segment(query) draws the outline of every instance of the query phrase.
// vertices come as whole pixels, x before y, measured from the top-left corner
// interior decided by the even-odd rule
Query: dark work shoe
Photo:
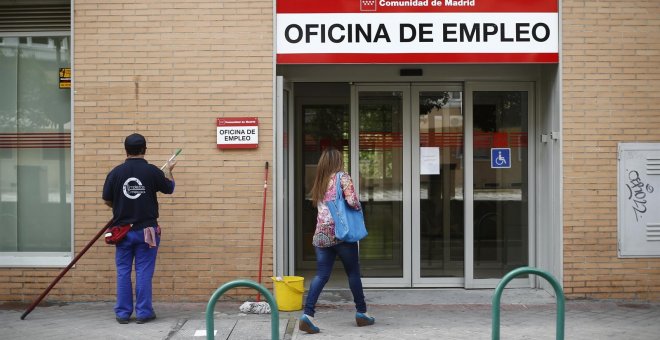
[[[299,330],[303,331],[307,333],[312,334],[319,333],[320,329],[314,324],[313,317],[311,317],[305,314],[304,314],[300,317],[299,326]]]
[[[136,321],[137,324],[143,324],[153,320],[156,319],[156,315],[155,314],[150,317],[144,318],[137,318]]]
[[[357,312],[355,317],[357,325],[360,327],[365,326],[373,325],[375,322],[375,318],[370,316],[366,313],[363,313]]]
[[[121,317],[116,317],[116,321],[120,324],[127,324],[129,323],[129,319],[119,318]]]

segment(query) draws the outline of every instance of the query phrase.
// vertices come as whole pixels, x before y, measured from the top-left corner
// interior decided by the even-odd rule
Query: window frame
[[[74,103],[73,99],[74,89],[73,79],[74,61],[74,44],[71,31],[28,31],[24,32],[0,32],[0,38],[45,37],[68,37],[70,44],[69,56],[70,62],[70,67],[72,71],[72,84],[69,95],[70,135],[71,142],[69,150],[70,174],[70,189],[71,194],[70,211],[71,216],[69,229],[70,233],[70,242],[69,251],[55,252],[4,252],[0,251],[0,268],[18,268],[23,267],[27,268],[36,267],[65,267],[72,261],[74,256],[75,240],[74,226],[75,216],[74,173],[75,175],[74,160]]]

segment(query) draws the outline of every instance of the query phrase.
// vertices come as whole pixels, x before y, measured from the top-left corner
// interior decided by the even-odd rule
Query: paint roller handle
[[[180,147],[166,162],[160,169],[161,171],[165,169],[164,168],[180,154],[182,150]]]

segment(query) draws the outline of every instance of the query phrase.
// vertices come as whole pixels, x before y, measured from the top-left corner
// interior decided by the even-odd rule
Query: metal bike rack
[[[260,292],[265,298],[269,305],[271,310],[271,339],[279,339],[279,313],[277,304],[271,293],[267,289],[255,282],[250,280],[236,280],[227,283],[218,288],[211,297],[207,305],[206,312],[206,336],[207,340],[214,340],[214,320],[213,316],[215,305],[220,296],[230,289],[237,287],[246,287],[253,288]]]
[[[542,277],[548,281],[552,286],[555,292],[557,303],[556,340],[564,340],[564,324],[565,318],[564,293],[558,281],[549,273],[532,267],[521,267],[511,271],[504,276],[496,288],[492,304],[492,340],[500,340],[500,302],[502,293],[506,285],[515,277],[525,274],[534,274]]]

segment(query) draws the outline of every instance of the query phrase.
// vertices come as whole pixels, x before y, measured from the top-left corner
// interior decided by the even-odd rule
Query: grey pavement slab
[[[419,305],[412,307],[408,305],[372,305],[369,313],[376,317],[376,325],[367,327],[356,328],[353,318],[353,309],[348,306],[324,306],[318,308],[315,318],[322,333],[311,335],[300,332],[294,333],[293,339],[299,340],[310,339],[459,339],[491,339],[491,305]],[[565,339],[586,340],[611,339],[642,340],[660,340],[660,306],[643,304],[634,306],[623,307],[614,303],[568,302],[566,314]],[[554,305],[504,305],[501,312],[500,339],[555,339],[556,331],[556,313]]]
[[[205,304],[199,303],[155,303],[154,308],[157,314],[156,320],[143,324],[137,324],[133,318],[128,324],[118,324],[115,320],[112,302],[95,302],[93,303],[70,303],[36,307],[23,321],[19,318],[26,309],[14,304],[0,309],[0,339],[206,339],[205,335],[195,336],[196,332],[205,334],[206,329]],[[235,302],[217,303],[214,315],[214,327],[217,331],[215,338],[232,340],[245,339],[271,339],[271,315],[241,314],[238,308],[240,304]],[[283,313],[280,317],[279,328],[280,339],[291,338],[291,334],[285,335],[289,316]],[[292,333],[292,325],[288,333]]]
[[[491,339],[491,302],[493,290],[431,289],[421,290],[365,290],[370,314],[376,317],[376,325],[367,327],[356,327],[354,319],[354,311],[351,293],[346,290],[328,290],[321,295],[315,316],[322,333],[310,335],[298,331],[297,324],[301,311],[279,313],[279,333],[281,339],[382,339]],[[206,339],[205,303],[154,303],[158,318],[152,322],[140,325],[132,321],[127,325],[119,325],[114,319],[112,302],[52,304],[38,307],[23,320],[19,319],[27,306],[0,302],[0,339]],[[566,304],[565,339],[576,340],[620,339],[631,340],[660,340],[660,303],[634,301],[570,300]],[[501,339],[555,339],[556,307],[554,297],[541,290],[519,289],[507,289],[502,296],[501,319]],[[215,339],[270,339],[271,315],[244,314],[239,311],[240,301],[221,301],[216,304],[214,321],[217,332]]]

